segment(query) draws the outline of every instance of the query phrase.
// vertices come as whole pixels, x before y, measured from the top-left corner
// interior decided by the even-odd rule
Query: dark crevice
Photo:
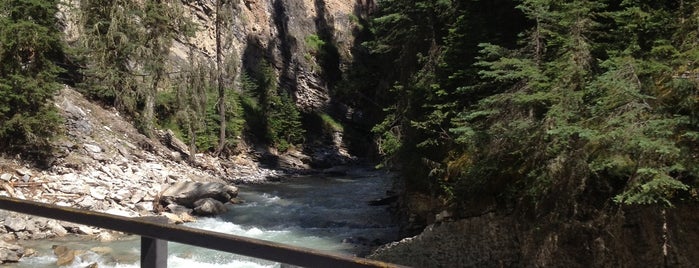
[[[273,17],[273,21],[278,31],[279,36],[277,37],[278,44],[268,46],[267,55],[272,55],[273,59],[271,62],[280,72],[280,77],[279,81],[281,89],[286,89],[295,90],[297,86],[295,70],[292,70],[293,65],[293,53],[298,45],[295,39],[289,34],[289,18],[287,8],[282,0],[275,0],[273,4],[274,12]],[[275,59],[274,54],[275,45],[279,47],[281,59]],[[279,62],[282,66],[278,66]]]
[[[315,0],[314,3],[317,14],[315,21],[316,31],[319,38],[325,42],[321,50],[318,61],[322,71],[323,78],[331,91],[342,77],[342,72],[340,68],[340,55],[334,37],[335,34],[334,23],[332,16],[328,14],[327,6],[324,0]]]

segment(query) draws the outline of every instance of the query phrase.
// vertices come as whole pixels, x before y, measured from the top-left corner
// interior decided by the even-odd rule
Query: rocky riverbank
[[[115,110],[107,110],[86,100],[82,95],[67,86],[56,99],[56,103],[66,119],[64,133],[58,135],[53,158],[42,161],[48,167],[42,169],[12,156],[0,156],[0,195],[130,217],[167,216],[173,223],[194,220],[179,212],[168,214],[168,208],[157,210],[159,194],[172,184],[191,182],[215,183],[223,185],[260,182],[279,177],[284,172],[261,167],[252,153],[244,153],[229,159],[220,159],[205,155],[185,156],[170,144],[143,136]],[[16,246],[18,240],[44,239],[69,235],[88,235],[103,240],[114,239],[115,234],[111,231],[15,213],[1,212],[0,217],[0,240],[7,242],[0,245],[0,262],[16,261],[28,251]],[[217,203],[205,202],[219,208]],[[195,207],[184,209],[187,213]]]

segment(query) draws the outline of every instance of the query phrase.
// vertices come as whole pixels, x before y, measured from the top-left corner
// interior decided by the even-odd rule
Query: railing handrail
[[[175,242],[273,261],[288,264],[306,267],[404,267],[398,265],[356,257],[331,254],[317,250],[296,247],[274,242],[192,228],[171,224],[166,224],[104,213],[84,210],[25,200],[0,196],[0,209],[7,210],[70,222],[123,232],[150,238]]]

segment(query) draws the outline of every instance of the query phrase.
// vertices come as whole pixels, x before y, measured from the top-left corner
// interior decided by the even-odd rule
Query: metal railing
[[[361,258],[331,254],[321,251],[290,246],[278,243],[221,233],[135,218],[126,217],[91,211],[82,210],[43,203],[4,197],[0,197],[0,209],[92,226],[141,236],[141,267],[156,268],[162,268],[167,267],[167,241],[175,242],[273,261],[288,264],[305,267],[404,267],[397,265]]]

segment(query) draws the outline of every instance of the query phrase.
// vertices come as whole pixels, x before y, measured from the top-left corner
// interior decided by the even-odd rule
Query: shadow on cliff
[[[341,57],[334,36],[335,36],[334,19],[332,15],[328,14],[328,9],[325,0],[314,0],[315,8],[317,13],[315,21],[316,32],[319,38],[325,42],[321,49],[322,50],[319,56],[318,63],[322,71],[322,76],[327,85],[329,90],[331,91],[342,77],[342,71],[340,67]]]

